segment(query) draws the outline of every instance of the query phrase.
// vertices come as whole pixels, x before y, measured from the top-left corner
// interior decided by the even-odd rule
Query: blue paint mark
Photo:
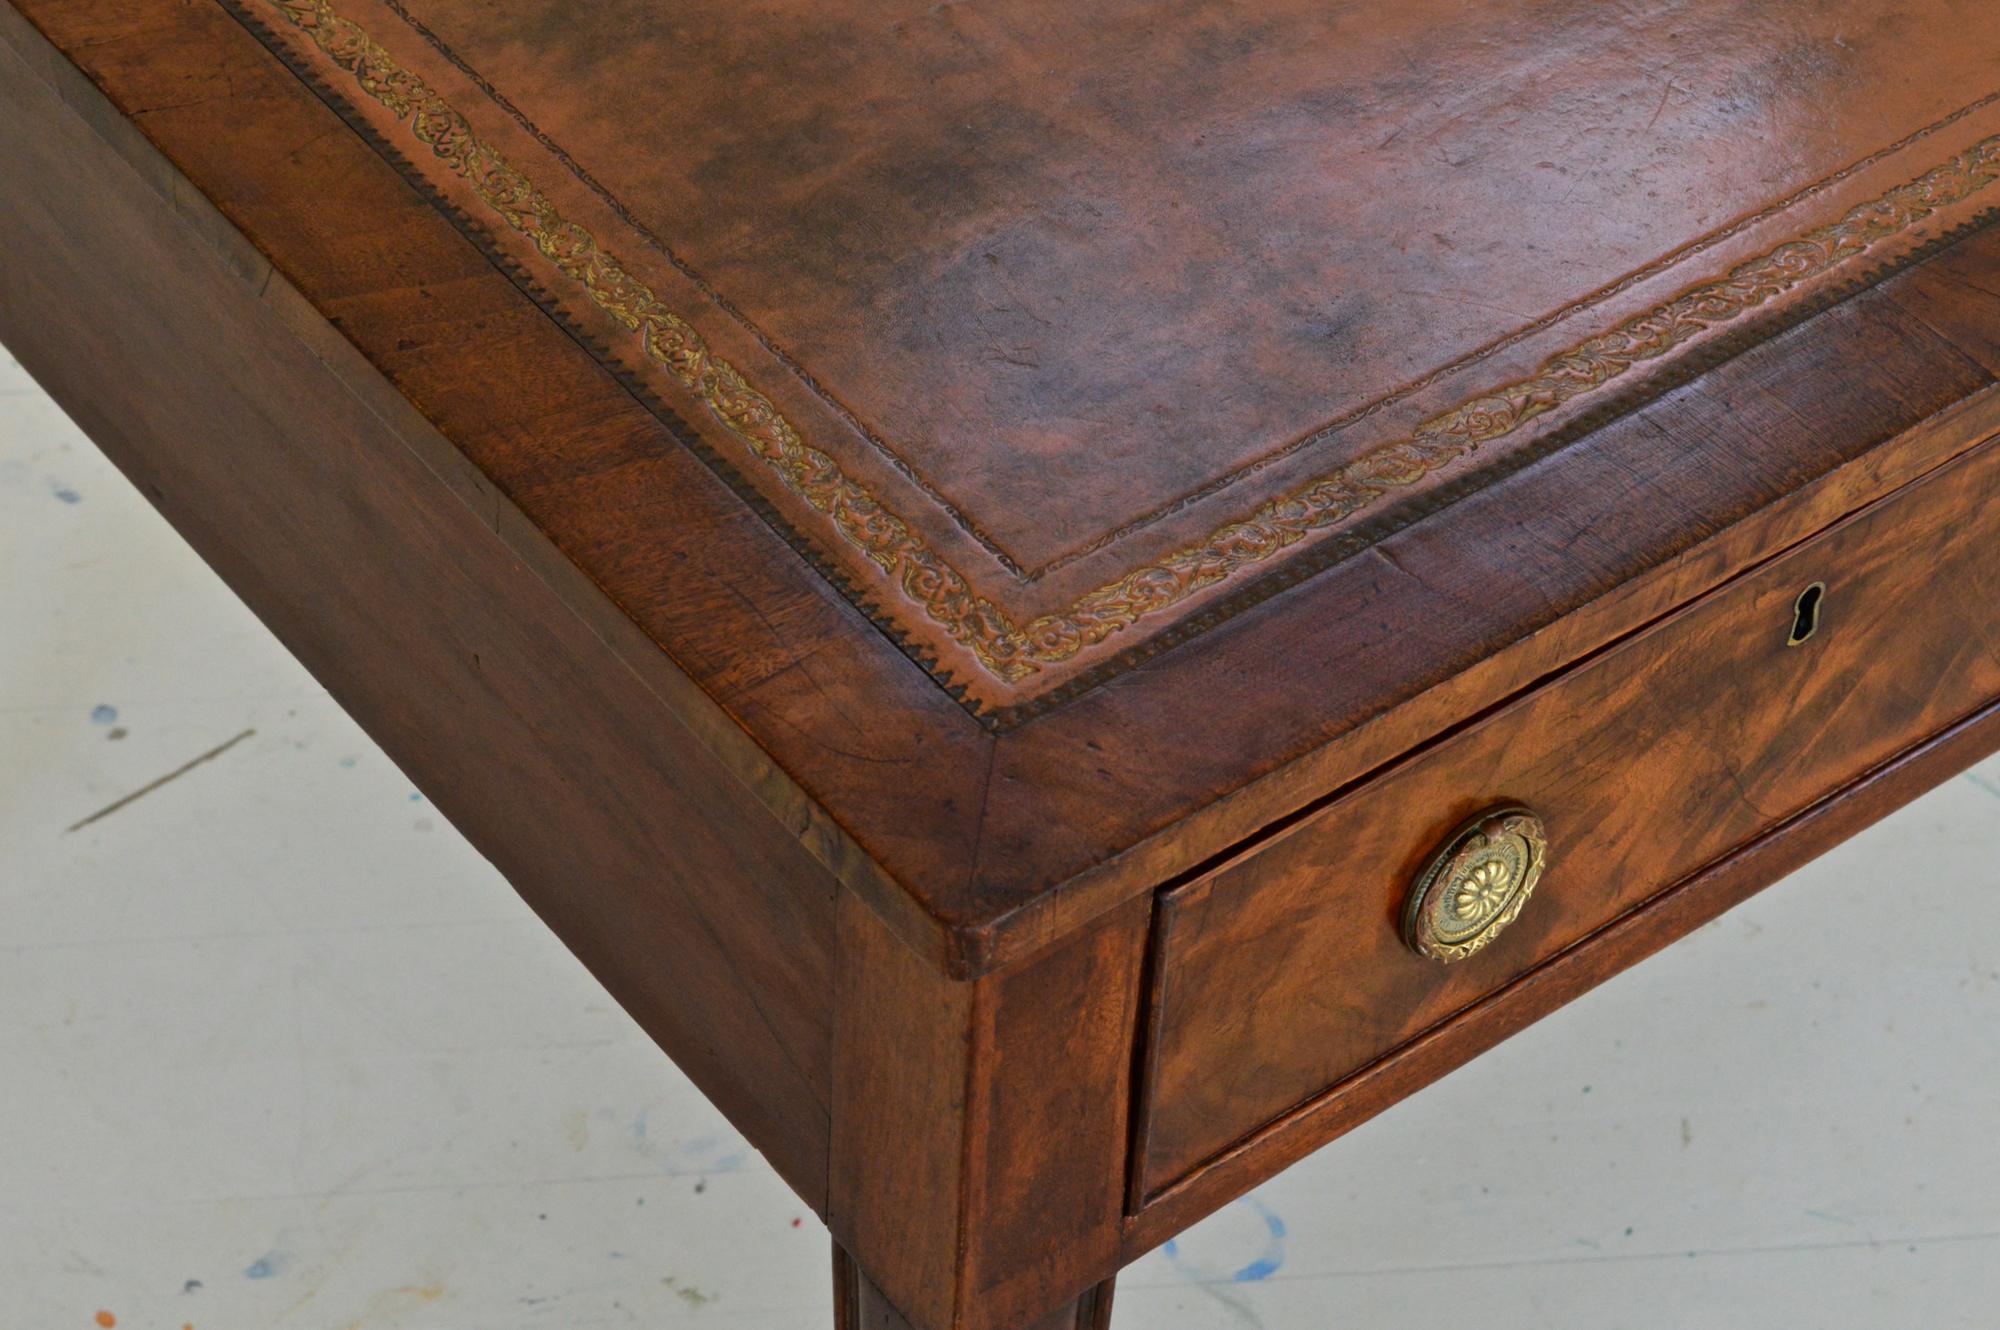
[[[263,1280],[272,1278],[282,1272],[287,1259],[278,1252],[270,1252],[258,1259],[245,1269],[243,1277],[253,1280]]]
[[[1284,1260],[1284,1241],[1288,1232],[1281,1217],[1253,1197],[1246,1197],[1243,1201],[1263,1219],[1270,1242],[1264,1253],[1236,1271],[1231,1280],[1238,1283],[1258,1282],[1269,1278],[1281,1268]]]
[[[740,1170],[748,1160],[745,1152],[728,1138],[718,1135],[703,1135],[689,1140],[681,1146],[678,1153],[702,1173],[728,1173]]]
[[[1982,790],[1996,798],[2000,798],[2000,785],[1988,780],[1977,773],[1966,773],[1966,778]]]
[[[74,505],[82,503],[82,497],[79,492],[66,486],[58,486],[52,489],[53,496],[65,504]]]
[[[635,1118],[631,1126],[631,1133],[635,1143],[643,1147],[646,1143],[648,1132],[648,1110],[642,1109]]]
[[[111,725],[117,721],[119,713],[116,707],[108,704],[99,704],[93,708],[90,714],[91,722],[98,725]]]
[[[352,770],[356,765],[356,759],[351,756],[341,758],[339,765],[343,768]]]
[[[1236,1283],[1254,1283],[1269,1279],[1284,1265],[1287,1228],[1282,1218],[1253,1196],[1240,1199],[1236,1204],[1249,1208],[1264,1229],[1261,1248],[1251,1260],[1226,1273],[1184,1257],[1179,1239],[1167,1241],[1160,1249],[1162,1255],[1182,1277],[1195,1284]]]
[[[412,791],[408,797],[408,802],[413,803],[419,803],[423,802],[423,795],[419,792]]]

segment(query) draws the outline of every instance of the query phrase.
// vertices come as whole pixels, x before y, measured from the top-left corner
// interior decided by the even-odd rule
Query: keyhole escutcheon
[[[1794,619],[1787,645],[1793,647],[1801,645],[1811,639],[1820,628],[1827,586],[1822,582],[1815,582],[1799,594],[1794,603]]]

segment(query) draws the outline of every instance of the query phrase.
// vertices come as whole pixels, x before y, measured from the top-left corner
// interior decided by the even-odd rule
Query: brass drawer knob
[[[1429,861],[1414,883],[1405,913],[1404,936],[1409,945],[1421,955],[1446,963],[1462,961],[1483,947],[1517,918],[1541,877],[1547,854],[1545,829],[1539,817],[1525,807],[1507,806],[1486,811],[1459,828]]]

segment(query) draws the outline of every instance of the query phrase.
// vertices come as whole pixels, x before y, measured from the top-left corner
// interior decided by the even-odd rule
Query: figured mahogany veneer
[[[2000,639],[1989,618],[2000,603],[2000,442],[1991,442],[1469,726],[1201,878],[1163,893],[1159,908],[1135,1196],[1141,1203],[1231,1146],[1589,936],[1623,914],[1894,756],[1912,737],[1937,733],[2000,697]],[[1425,855],[1469,815],[1508,802],[1529,806],[1545,822],[1551,861],[1518,920],[1467,961],[1446,967],[1417,956],[1401,938],[1402,911]],[[1799,631],[1799,598],[1818,588],[1812,622]]]
[[[1121,1264],[2000,744],[1994,497],[2000,481],[2000,11],[1975,1],[1338,6],[1289,1],[1081,6],[495,0],[5,0],[0,17],[0,338],[830,1225],[839,1323],[854,1330],[1102,1330]],[[1488,949],[1448,971],[1403,950],[1398,911],[1414,868],[1467,813],[1514,799],[1547,820],[1553,864],[1525,913]],[[1820,632],[1789,648],[1793,601],[1826,583]]]

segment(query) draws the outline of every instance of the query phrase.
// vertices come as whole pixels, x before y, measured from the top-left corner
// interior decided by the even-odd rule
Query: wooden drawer
[[[1607,924],[2000,693],[2000,448],[1992,441],[1478,720],[1161,898],[1134,1195],[1142,1203],[1222,1153]],[[1486,809],[1514,803],[1533,809],[1546,825],[1549,864],[1518,918],[1482,950],[1452,965],[1420,957],[1403,941],[1404,913],[1413,880],[1455,829]],[[1826,585],[1817,632],[1791,646],[1800,594],[1817,582]],[[1815,927],[1801,900],[1801,937]]]

